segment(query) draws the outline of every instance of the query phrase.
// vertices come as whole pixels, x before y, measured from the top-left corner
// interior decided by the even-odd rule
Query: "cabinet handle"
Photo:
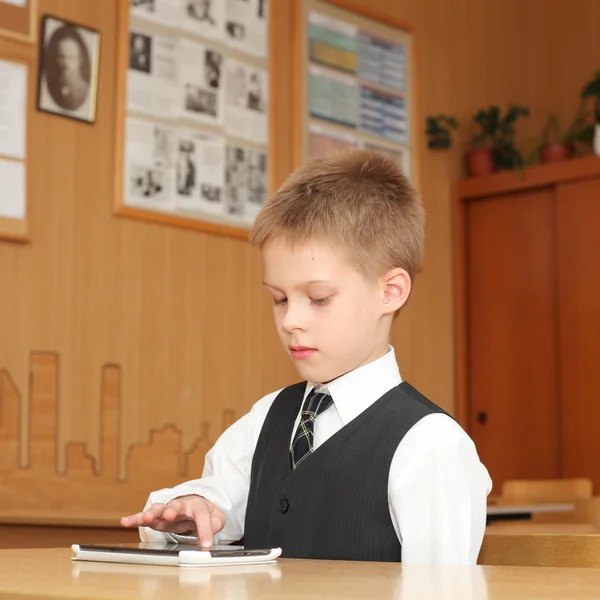
[[[479,411],[476,416],[478,423],[482,424],[486,424],[488,419],[488,416],[486,411]]]

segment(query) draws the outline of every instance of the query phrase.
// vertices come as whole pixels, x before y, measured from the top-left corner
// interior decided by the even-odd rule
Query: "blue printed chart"
[[[306,67],[305,80],[307,121],[305,143],[305,156],[315,156],[350,147],[367,148],[383,152],[402,165],[409,177],[412,136],[410,121],[411,96],[410,79],[410,62],[412,38],[407,32],[338,8],[319,0],[305,0],[306,16]]]

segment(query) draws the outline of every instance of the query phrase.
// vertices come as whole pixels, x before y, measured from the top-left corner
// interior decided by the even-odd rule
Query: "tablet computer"
[[[190,544],[140,542],[106,545],[73,544],[71,547],[75,555],[72,560],[96,561],[105,562],[181,566],[208,566],[258,564],[273,563],[281,554],[281,548],[261,548],[255,549],[238,546],[214,546],[210,549],[203,549],[198,546]]]

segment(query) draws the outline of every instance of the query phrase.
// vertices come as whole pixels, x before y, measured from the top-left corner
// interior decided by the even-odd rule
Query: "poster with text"
[[[176,113],[178,72],[177,67],[177,46],[174,40],[132,29],[129,34],[129,43],[130,47],[128,77],[127,82],[127,109],[162,117],[174,117]]]
[[[334,73],[312,66],[309,70],[309,111],[311,116],[331,121],[340,124],[355,127],[357,123],[358,109],[358,87],[356,81],[350,77]]]
[[[224,0],[183,0],[182,13],[182,28],[186,31],[204,38],[219,40],[224,39],[225,27],[225,4]]]
[[[130,0],[130,17],[137,18],[173,27],[177,27],[180,22],[181,0]]]
[[[359,147],[359,143],[357,137],[351,134],[312,124],[309,126],[308,139],[308,157],[324,156],[331,153]]]
[[[224,62],[224,58],[221,52],[188,40],[183,40],[180,44],[179,50],[180,64],[180,90],[181,94],[180,107],[180,115],[198,122],[221,125],[223,121],[223,90],[222,77]]]
[[[312,11],[308,17],[308,47],[309,57],[311,61],[352,74],[356,73],[357,59],[357,27],[352,24]]]
[[[266,70],[228,58],[226,66],[225,85],[226,109],[225,128],[228,135],[245,139],[258,143],[268,143],[268,119],[267,115],[268,105],[268,75]]]
[[[387,87],[402,91],[406,90],[406,54],[404,46],[360,31],[358,35],[358,74],[360,78]]]
[[[177,133],[177,138],[175,178],[176,208],[181,209],[198,210],[204,213],[217,214],[224,214],[225,143],[224,138],[189,129],[180,129]]]
[[[400,143],[406,143],[408,139],[407,105],[404,96],[389,93],[367,86],[361,86],[360,97],[360,112],[359,127],[362,131]]]
[[[263,57],[267,55],[268,47],[268,0],[220,0],[226,3],[225,39],[228,45],[243,52]]]
[[[139,119],[130,118],[126,120],[124,191],[125,204],[161,211],[169,211],[173,209],[172,195],[174,174],[175,140],[175,131],[171,127]]]

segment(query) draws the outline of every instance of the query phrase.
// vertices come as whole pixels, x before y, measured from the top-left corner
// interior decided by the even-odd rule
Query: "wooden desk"
[[[491,535],[518,535],[541,534],[565,534],[569,535],[594,534],[600,535],[600,526],[584,523],[550,523],[528,522],[497,522],[486,527],[486,536]]]
[[[576,523],[518,523],[497,523],[487,527],[478,562],[485,565],[504,565],[534,567],[587,567],[600,568],[600,527],[588,524]]]
[[[566,504],[548,504],[526,505],[492,505],[487,507],[487,522],[490,523],[499,521],[530,520],[534,514],[573,512],[575,509],[575,504],[571,503]]]
[[[598,598],[600,587],[600,569],[552,569],[501,567],[466,567],[404,566],[392,563],[364,563],[331,561],[281,560],[275,565],[238,567],[192,568],[162,567],[74,562],[69,560],[73,553],[67,549],[40,549],[36,550],[0,550],[0,598],[6,592],[12,597],[63,598],[160,599],[187,598],[251,600],[263,599],[276,600],[386,599],[395,600],[529,600],[534,597],[549,600],[589,600]]]

